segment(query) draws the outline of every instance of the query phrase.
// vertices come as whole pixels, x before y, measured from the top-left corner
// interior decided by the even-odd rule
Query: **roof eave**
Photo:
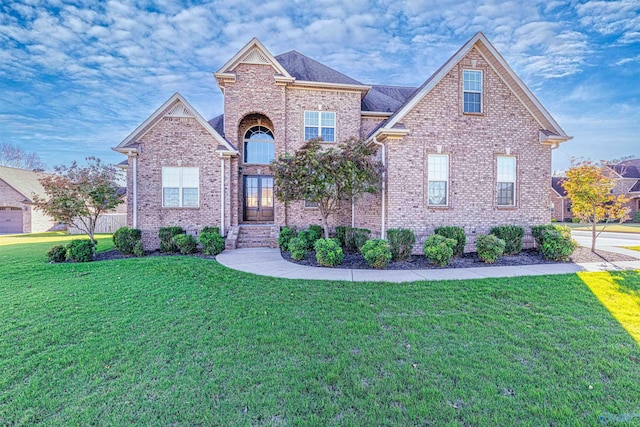
[[[340,83],[320,82],[310,81],[296,80],[292,82],[292,86],[310,87],[327,88],[331,88],[345,90],[357,91],[362,92],[363,96],[371,89],[371,85],[361,85]]]

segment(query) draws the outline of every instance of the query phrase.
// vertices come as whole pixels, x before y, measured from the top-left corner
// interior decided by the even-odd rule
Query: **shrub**
[[[535,241],[538,248],[541,246],[542,242],[541,243],[542,233],[546,230],[555,230],[556,226],[555,225],[547,224],[543,224],[541,225],[531,226],[531,233]]]
[[[222,252],[225,248],[225,238],[218,233],[220,232],[206,231],[203,230],[199,235],[198,240],[202,247],[203,251],[206,255],[216,255]]]
[[[88,262],[92,261],[95,253],[95,244],[89,240],[73,240],[67,245],[66,252],[66,258],[74,262]]]
[[[206,226],[199,232],[202,233],[215,233],[220,235],[220,231],[219,227],[213,226]]]
[[[412,250],[415,243],[415,236],[413,231],[409,229],[397,228],[399,229],[391,229],[387,230],[387,238],[390,245],[392,257],[393,261],[402,261],[410,259]]]
[[[345,233],[347,228],[349,228],[350,227],[342,226],[336,226],[336,237],[343,248],[346,246],[345,237]]]
[[[634,214],[632,222],[636,223],[640,223],[640,209]]]
[[[46,254],[47,257],[50,262],[58,263],[66,261],[67,248],[62,245],[55,245],[48,250]]]
[[[554,218],[552,218],[551,221],[553,223],[558,222],[558,219]]]
[[[545,230],[542,234],[542,244],[540,248],[545,259],[556,261],[569,261],[571,255],[578,246],[577,242],[559,230]]]
[[[323,237],[324,235],[324,230],[322,226],[318,225],[309,225],[309,227],[308,228],[316,233],[318,237],[318,239]]]
[[[295,228],[283,227],[280,232],[278,238],[278,245],[282,251],[289,251],[289,244],[290,240],[296,237],[296,232]]]
[[[574,223],[580,223],[580,218],[576,217],[572,217],[574,218],[571,218],[571,222]]]
[[[454,256],[459,256],[463,254],[465,249],[466,241],[466,233],[462,227],[452,226],[442,226],[435,229],[434,233],[448,238],[456,240],[456,245],[454,248]]]
[[[142,241],[138,241],[134,246],[133,250],[133,254],[140,257],[145,255],[145,252]]]
[[[449,264],[454,253],[454,249],[458,243],[455,239],[451,239],[438,234],[433,234],[426,239],[423,249],[425,257],[433,264],[443,267]]]
[[[476,239],[476,248],[479,258],[486,263],[492,264],[503,255],[506,245],[505,241],[492,234],[486,235],[478,235]]]
[[[345,257],[337,239],[327,239],[321,238],[315,242],[314,246],[317,262],[321,265],[329,267],[333,267],[339,265]]]
[[[378,269],[383,269],[387,267],[389,262],[392,258],[390,243],[382,239],[372,239],[365,242],[361,249],[363,255],[369,266]]]
[[[345,231],[345,250],[353,252],[360,252],[364,244],[369,240],[371,232],[368,229],[348,227]]]
[[[303,241],[305,245],[305,251],[312,251],[314,247],[315,242],[321,237],[317,234],[315,230],[300,230],[297,237]]]
[[[178,252],[179,249],[174,240],[175,236],[186,233],[181,226],[171,226],[169,227],[162,227],[159,229],[160,247],[161,252]]]
[[[524,234],[524,227],[513,225],[507,225],[494,227],[489,232],[505,242],[504,254],[507,255],[520,253],[522,249],[522,242]]]
[[[187,234],[179,234],[172,237],[181,254],[185,255],[194,253],[197,247],[197,243],[196,239],[193,235]]]
[[[289,241],[289,250],[291,254],[291,258],[295,260],[301,260],[306,257],[307,249],[307,241],[299,237],[295,237]]]
[[[134,254],[134,249],[137,243],[141,241],[141,230],[132,228],[125,227],[121,227],[114,233],[113,237],[113,241],[116,248],[122,253],[128,255]]]

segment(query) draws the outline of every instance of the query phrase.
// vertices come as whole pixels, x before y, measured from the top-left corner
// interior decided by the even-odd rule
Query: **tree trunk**
[[[594,207],[593,215],[592,228],[592,240],[591,251],[595,253],[596,249],[595,247],[596,245],[596,228],[597,224],[596,217],[596,208]]]
[[[324,238],[326,239],[330,238],[329,237],[328,216],[325,216],[323,213],[322,218],[322,224],[324,231]]]

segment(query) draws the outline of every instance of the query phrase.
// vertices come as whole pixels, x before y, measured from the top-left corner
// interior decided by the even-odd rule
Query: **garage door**
[[[23,233],[23,212],[21,208],[17,207],[0,207],[0,233]]]

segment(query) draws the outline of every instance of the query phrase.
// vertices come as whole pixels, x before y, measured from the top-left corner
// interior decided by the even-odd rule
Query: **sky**
[[[178,91],[207,119],[222,113],[222,94],[212,75],[255,35],[274,56],[294,49],[366,84],[420,85],[477,31],[482,31],[572,139],[553,152],[553,171],[567,169],[573,158],[609,160],[640,153],[640,0],[588,1],[523,1],[407,0],[223,1],[203,2],[179,0],[85,1],[55,1],[21,0],[17,2],[0,2],[0,143],[10,143],[40,154],[48,169],[93,155],[115,164],[126,158],[111,150],[173,94]]]

